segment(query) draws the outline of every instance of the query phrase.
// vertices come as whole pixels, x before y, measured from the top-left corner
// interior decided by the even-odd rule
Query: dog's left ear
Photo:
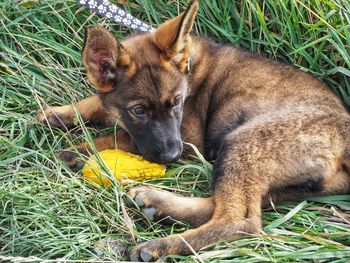
[[[195,18],[197,14],[199,3],[198,5],[198,0],[193,0],[184,13],[172,19],[167,21],[159,26],[153,34],[153,38],[155,43],[160,50],[163,51],[167,58],[171,60],[178,66],[181,71],[185,70],[188,62],[190,45],[191,40],[190,36],[190,32],[194,23]]]

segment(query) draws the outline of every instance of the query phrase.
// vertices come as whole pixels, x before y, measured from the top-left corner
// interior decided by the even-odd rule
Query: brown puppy
[[[131,260],[151,261],[168,254],[191,254],[190,245],[195,251],[218,240],[235,237],[244,233],[256,233],[261,227],[261,208],[271,198],[275,201],[313,195],[350,193],[350,118],[340,100],[319,80],[290,66],[228,46],[218,45],[207,40],[190,34],[198,7],[198,1],[193,1],[184,13],[158,27],[155,32],[136,35],[119,42],[113,35],[101,28],[89,28],[83,52],[83,60],[89,79],[101,92],[74,105],[84,120],[112,124],[118,121],[122,128],[117,135],[111,135],[95,140],[97,150],[117,147],[142,154],[148,160],[164,163],[177,160],[182,152],[182,141],[191,142],[209,159],[216,159],[213,176],[214,188],[212,198],[187,198],[143,187],[133,189],[130,194],[150,218],[169,217],[187,222],[196,228],[179,235],[175,235],[146,243],[132,250]],[[75,111],[72,105],[53,107],[38,115],[38,119],[47,121],[52,125],[72,125]],[[74,153],[66,151],[59,156],[73,166],[79,161]],[[84,143],[77,148],[86,154],[90,151]]]

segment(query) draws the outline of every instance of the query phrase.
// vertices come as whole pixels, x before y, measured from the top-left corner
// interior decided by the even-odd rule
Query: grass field
[[[77,101],[94,92],[93,87],[86,80],[80,54],[84,36],[84,28],[88,25],[103,25],[121,38],[131,32],[127,29],[91,13],[72,0],[64,1],[51,0],[23,5],[20,0],[2,0],[0,6],[0,239],[0,261],[35,262],[46,260],[59,261],[99,261],[128,260],[127,251],[136,244],[172,233],[181,233],[189,227],[179,222],[169,227],[148,221],[140,215],[137,208],[130,207],[123,186],[116,184],[110,188],[103,188],[92,185],[81,179],[81,175],[65,167],[55,156],[59,150],[110,130],[86,127],[82,124],[71,130],[52,129],[34,121],[35,112],[46,104],[61,105]],[[294,65],[324,79],[350,108],[350,2],[346,0],[273,0],[266,1],[244,0],[202,1],[195,29],[199,34],[210,37],[221,43],[230,43]],[[306,201],[285,202],[264,211],[263,216],[264,228],[260,235],[222,242],[205,249],[195,256],[183,257],[173,257],[174,261],[219,262],[259,262],[263,261],[282,262],[308,261],[317,262],[350,262],[350,195],[311,198]],[[166,178],[145,183],[172,190],[185,195],[204,196],[211,192],[207,182],[212,166],[199,157],[197,161],[187,161],[169,166]],[[187,1],[183,0],[132,0],[122,6],[138,18],[154,26],[184,10]]]

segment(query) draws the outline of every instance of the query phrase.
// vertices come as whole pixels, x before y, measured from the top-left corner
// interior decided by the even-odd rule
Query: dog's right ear
[[[113,82],[116,76],[117,69],[122,69],[127,70],[132,64],[130,57],[125,49],[117,39],[108,31],[100,27],[88,27],[85,38],[84,46],[82,54],[82,60],[85,67],[86,68],[89,81],[98,89],[102,92],[106,92],[112,89]]]

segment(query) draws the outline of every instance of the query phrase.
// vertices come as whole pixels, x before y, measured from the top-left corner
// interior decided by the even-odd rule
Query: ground
[[[74,102],[94,92],[93,87],[87,82],[80,55],[84,34],[84,28],[88,25],[103,25],[122,39],[132,31],[90,12],[73,1],[30,1],[25,4],[21,1],[4,0],[0,6],[0,227],[0,261],[35,262],[45,259],[86,260],[128,260],[127,251],[136,244],[174,233],[180,233],[190,227],[180,222],[166,227],[156,222],[150,222],[140,214],[139,209],[131,205],[124,186],[117,183],[108,188],[93,185],[83,180],[80,173],[71,171],[54,156],[59,150],[115,129],[99,129],[87,127],[80,122],[76,128],[68,130],[52,129],[37,122],[34,117],[37,110],[47,105],[61,105]],[[229,0],[201,1],[200,11],[194,31],[218,42],[239,46],[272,58],[284,61],[313,74],[327,82],[349,108],[350,80],[350,3],[346,0],[303,0],[257,1],[251,0],[235,1]],[[306,201],[285,202],[264,210],[263,217],[264,228],[261,234],[236,240],[229,240],[216,244],[201,251],[196,255],[187,257],[173,257],[175,261],[221,262],[300,261],[327,262],[350,262],[350,195],[311,198]],[[207,181],[211,173],[211,164],[198,156],[169,166],[165,178],[143,183],[189,196],[205,196],[211,193]],[[187,1],[139,0],[135,1],[113,1],[142,20],[154,26],[184,10]]]

